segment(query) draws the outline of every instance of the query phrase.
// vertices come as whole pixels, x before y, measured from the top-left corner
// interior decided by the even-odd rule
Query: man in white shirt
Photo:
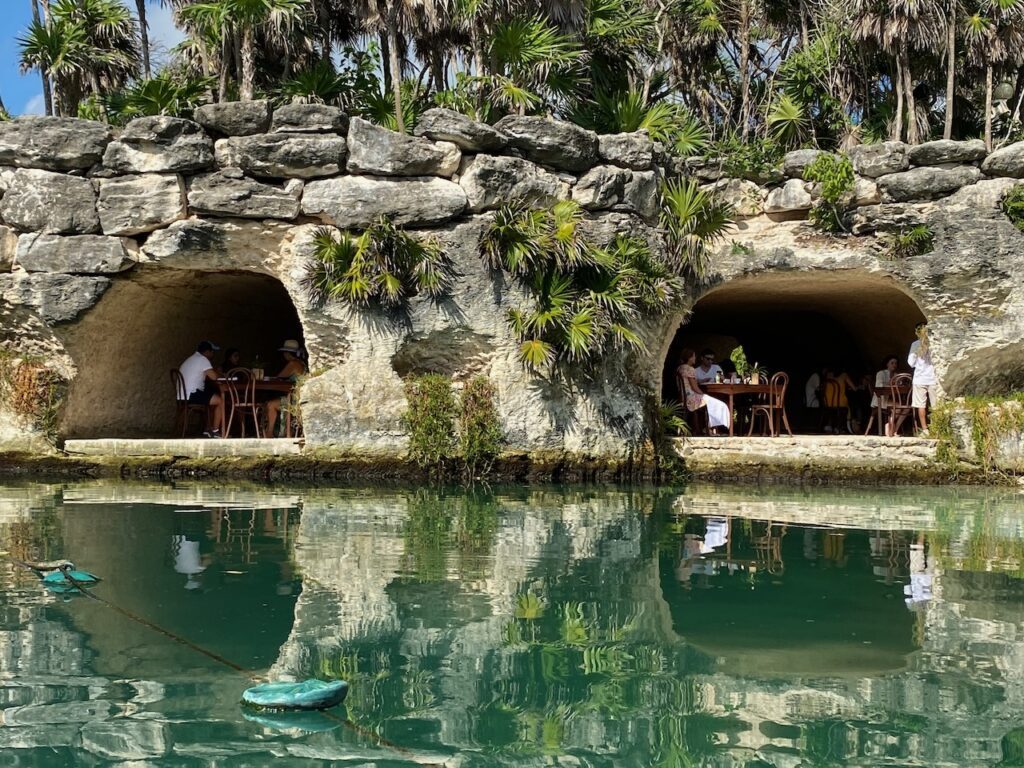
[[[912,407],[916,409],[922,436],[927,436],[927,407],[935,404],[937,378],[930,354],[930,347],[927,332],[927,322],[921,322],[914,328],[918,339],[911,345],[908,357],[908,364],[913,368],[912,389]]]
[[[184,361],[179,368],[185,392],[178,393],[180,397],[194,404],[207,405],[207,423],[204,435],[208,437],[220,437],[220,426],[223,415],[223,400],[214,382],[219,377],[212,363],[214,353],[220,349],[217,345],[209,341],[203,341],[198,344],[196,352]]]
[[[697,383],[702,386],[708,383],[714,383],[718,374],[722,373],[722,368],[714,362],[715,358],[714,352],[710,349],[705,349],[701,354],[701,361],[699,366],[695,369]]]

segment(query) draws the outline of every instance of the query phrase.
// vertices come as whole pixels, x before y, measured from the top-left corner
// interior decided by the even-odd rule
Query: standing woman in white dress
[[[709,426],[713,429],[719,427],[729,428],[731,417],[728,406],[722,401],[703,393],[698,383],[694,365],[696,361],[696,352],[691,349],[683,349],[681,353],[681,363],[676,372],[676,376],[680,390],[684,397],[686,406],[689,411],[695,411],[703,407],[707,408]]]

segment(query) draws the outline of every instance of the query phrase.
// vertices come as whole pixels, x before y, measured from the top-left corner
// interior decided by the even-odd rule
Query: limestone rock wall
[[[850,278],[853,291],[864,276],[880,279],[913,298],[931,321],[942,385],[951,394],[1024,384],[1019,307],[1024,300],[1019,251],[1024,237],[998,211],[998,200],[1024,173],[1024,144],[986,154],[977,142],[933,142],[913,148],[893,142],[856,148],[851,154],[857,176],[847,237],[822,237],[804,221],[819,192],[799,177],[816,152],[790,153],[770,183],[724,178],[715,165],[675,162],[643,133],[603,136],[542,118],[510,117],[491,127],[446,110],[429,110],[414,136],[400,136],[327,106],[259,103],[205,106],[193,121],[168,117],[139,118],[120,131],[82,120],[28,117],[0,126],[0,345],[17,353],[51,359],[74,384],[79,369],[94,364],[74,327],[117,281],[159,285],[161,275],[254,272],[275,277],[286,289],[299,315],[315,375],[303,389],[303,422],[309,444],[339,450],[395,455],[404,449],[402,377],[422,371],[442,371],[460,381],[479,372],[492,378],[511,449],[629,458],[644,444],[649,403],[659,396],[667,347],[698,297],[766,274],[810,277],[825,271]],[[609,360],[607,371],[591,380],[555,385],[522,371],[504,316],[524,298],[517,286],[484,267],[477,248],[490,211],[513,199],[576,200],[588,211],[588,228],[598,240],[621,232],[642,233],[658,248],[658,185],[666,174],[696,175],[733,203],[741,220],[714,259],[708,279],[671,313],[649,324],[645,355]],[[338,304],[311,306],[303,284],[317,227],[361,228],[383,214],[405,227],[441,238],[461,275],[450,296],[437,303],[415,297],[402,315],[351,311]],[[879,234],[924,222],[936,232],[934,251],[898,262],[884,258]],[[0,413],[0,447],[32,434],[31,426]],[[120,370],[118,374],[152,388],[151,371]],[[133,331],[129,315],[122,332]]]

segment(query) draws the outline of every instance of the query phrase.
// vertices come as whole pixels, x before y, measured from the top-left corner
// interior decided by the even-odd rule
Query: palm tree
[[[50,10],[51,21],[81,28],[84,38],[86,60],[81,70],[86,82],[77,84],[77,98],[89,91],[98,99],[107,92],[123,86],[128,81],[137,76],[139,63],[138,40],[135,20],[120,0],[59,0]]]
[[[46,115],[53,115],[53,108],[52,95],[49,75],[45,69],[40,69],[40,75],[42,83],[44,103],[44,110]],[[39,4],[38,0],[31,0],[31,5],[34,24],[40,24],[41,20]]]
[[[382,50],[388,60],[384,71],[386,84],[390,86],[394,107],[397,130],[402,133],[406,133],[406,118],[404,112],[402,89],[403,52],[404,38],[402,32],[417,28],[440,28],[441,18],[446,17],[446,0],[358,0],[353,4],[366,32],[374,32],[381,36]]]
[[[290,27],[309,9],[309,0],[211,0],[182,6],[178,12],[180,17],[207,29],[221,30],[226,41],[229,29],[239,35],[241,64],[240,97],[245,102],[254,98],[256,74],[256,32],[274,29],[281,30]]]
[[[54,20],[47,23],[32,23],[28,29],[17,41],[20,48],[20,65],[23,72],[35,69],[44,74],[53,86],[53,111],[60,116],[70,116],[72,107],[77,103],[73,89],[75,80],[84,70],[88,63],[88,47],[84,31],[79,25],[59,20]]]
[[[946,37],[946,26],[937,0],[853,0],[852,7],[855,38],[876,44],[882,52],[893,59],[896,73],[893,85],[897,100],[897,111],[893,138],[903,138],[903,108],[905,102],[907,115],[906,140],[913,145],[919,141],[919,128],[910,55],[911,51],[921,51],[938,45]]]
[[[947,0],[946,13],[946,75],[945,108],[943,139],[951,139],[954,113],[955,83],[955,73],[957,26],[957,21],[962,9],[961,3],[957,0]]]
[[[146,5],[147,0],[135,0],[137,12],[141,46],[143,72],[146,79],[150,79],[152,76]]]
[[[969,61],[985,68],[985,81],[984,136],[986,147],[990,152],[992,148],[992,106],[995,67],[1010,65],[1019,66],[1024,56],[1024,0],[982,0],[968,17],[965,26],[965,42]]]

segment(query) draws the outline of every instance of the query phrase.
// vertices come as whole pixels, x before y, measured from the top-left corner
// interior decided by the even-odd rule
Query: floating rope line
[[[259,682],[263,679],[255,671],[242,666],[108,600],[94,593],[84,584],[69,573],[71,563],[67,561],[60,561],[52,567],[36,565],[2,554],[7,560],[20,567],[26,568],[41,578],[43,572],[57,570],[61,572],[66,580],[79,592],[91,599],[108,607],[125,617],[224,666],[247,677],[251,682]],[[405,757],[413,755],[412,751],[391,742],[378,734],[332,712],[325,710],[319,710],[320,714],[339,723],[360,736],[381,746],[392,750]]]

